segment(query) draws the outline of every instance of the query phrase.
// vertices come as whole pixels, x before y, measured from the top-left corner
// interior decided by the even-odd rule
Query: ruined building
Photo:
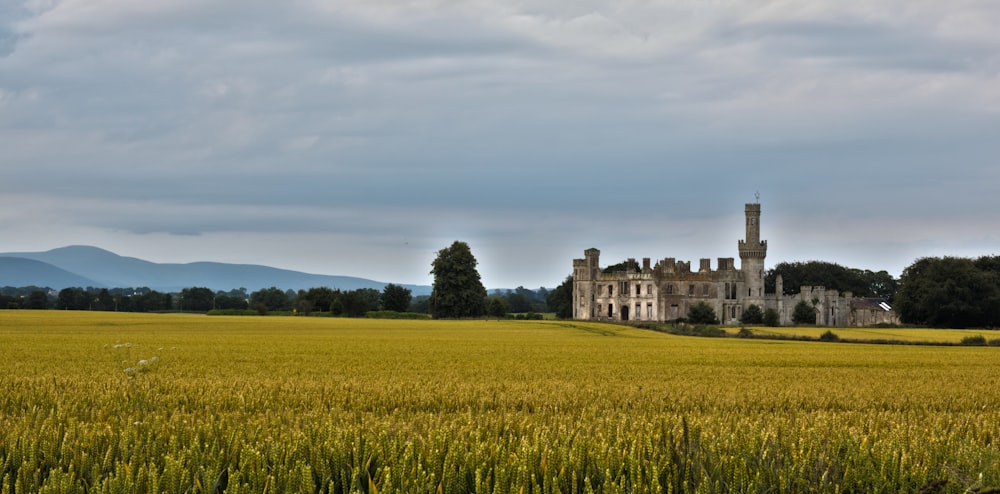
[[[710,259],[701,259],[697,271],[692,270],[691,263],[665,257],[652,266],[649,258],[644,258],[640,267],[634,259],[628,259],[620,269],[602,270],[599,259],[600,250],[592,248],[584,251],[584,258],[573,260],[573,296],[574,318],[582,320],[667,322],[686,317],[690,306],[703,301],[711,306],[723,324],[737,324],[745,310],[754,304],[762,310],[772,309],[777,311],[781,325],[791,324],[794,307],[803,299],[816,310],[816,325],[841,326],[871,325],[881,323],[898,323],[895,314],[886,303],[869,299],[854,298],[850,292],[842,293],[822,287],[803,286],[798,294],[784,296],[781,276],[777,278],[775,293],[765,293],[764,278],[767,241],[760,239],[760,203],[752,203],[745,206],[746,238],[737,243],[741,266],[737,269],[733,258],[718,258],[716,269],[712,269]]]

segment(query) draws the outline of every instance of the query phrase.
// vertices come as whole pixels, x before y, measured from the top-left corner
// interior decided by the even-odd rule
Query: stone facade
[[[608,272],[600,267],[600,250],[593,248],[584,251],[584,258],[573,260],[574,291],[573,296],[574,318],[581,320],[670,322],[686,316],[691,305],[702,301],[712,307],[723,324],[738,324],[743,312],[752,305],[777,311],[781,325],[791,325],[794,307],[803,300],[812,305],[817,313],[817,325],[834,326],[849,326],[899,322],[890,308],[879,301],[856,298],[849,292],[843,294],[823,287],[802,286],[799,294],[783,295],[783,284],[779,275],[774,293],[766,293],[764,287],[764,262],[767,250],[767,240],[760,240],[760,203],[745,204],[745,239],[738,242],[740,269],[735,268],[734,258],[719,258],[713,271],[710,259],[700,259],[697,271],[692,270],[691,263],[666,257],[652,265],[649,258],[643,258],[641,266],[633,259],[628,259],[621,268]]]

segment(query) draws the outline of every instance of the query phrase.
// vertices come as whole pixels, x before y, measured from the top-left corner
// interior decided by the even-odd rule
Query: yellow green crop
[[[944,493],[1000,486],[1000,349],[993,347],[932,347],[684,337],[611,325],[552,321],[432,321],[270,317],[220,317],[44,311],[0,311],[0,493],[38,492],[413,493],[756,492],[913,492],[942,480]]]

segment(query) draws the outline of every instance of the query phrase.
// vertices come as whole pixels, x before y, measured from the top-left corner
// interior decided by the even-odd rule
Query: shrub
[[[370,311],[366,313],[366,318],[383,319],[431,319],[430,314],[411,312],[401,312],[386,310],[384,311]]]
[[[727,332],[723,329],[716,326],[708,325],[690,325],[685,324],[675,326],[668,330],[669,333],[678,335],[708,337],[723,337],[727,336]]]
[[[763,320],[763,324],[769,327],[776,327],[780,326],[780,317],[777,311],[769,308],[764,311]]]
[[[723,337],[727,336],[727,332],[723,329],[716,326],[711,326],[699,325],[694,327],[694,334],[698,336],[711,337]]]
[[[792,318],[793,323],[798,324],[807,324],[812,325],[816,323],[816,309],[805,300],[798,302],[794,308]]]
[[[986,346],[987,342],[985,337],[981,335],[974,335],[970,336],[962,337],[961,343],[962,345],[973,346]]]
[[[753,331],[746,327],[741,327],[738,333],[737,334],[738,337],[744,338],[748,338],[753,336]]]
[[[764,320],[764,314],[759,305],[752,304],[742,314],[740,320],[743,324],[761,324]]]
[[[688,321],[694,324],[717,324],[718,322],[717,316],[714,309],[708,304],[704,302],[697,302],[689,307],[687,317]]]
[[[988,341],[989,346],[1000,346],[1000,338],[996,338],[998,339],[992,339]]]
[[[828,330],[819,336],[819,341],[829,341],[834,342],[840,340],[839,336],[834,333],[830,330]]]
[[[243,316],[258,315],[258,311],[249,309],[216,309],[216,310],[207,311],[207,315],[214,316]]]

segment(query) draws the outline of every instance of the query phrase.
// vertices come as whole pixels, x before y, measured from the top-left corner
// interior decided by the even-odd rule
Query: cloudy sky
[[[427,284],[434,253],[457,239],[469,242],[487,287],[556,286],[587,247],[601,248],[603,265],[641,257],[684,259],[737,257],[736,242],[743,237],[743,207],[760,192],[763,237],[769,240],[768,264],[815,259],[898,274],[921,256],[1000,254],[1000,9],[997,0],[656,0],[288,0],[0,0],[0,251],[37,251],[82,243],[158,262],[215,261],[262,264],[316,273],[361,276],[382,281]]]

